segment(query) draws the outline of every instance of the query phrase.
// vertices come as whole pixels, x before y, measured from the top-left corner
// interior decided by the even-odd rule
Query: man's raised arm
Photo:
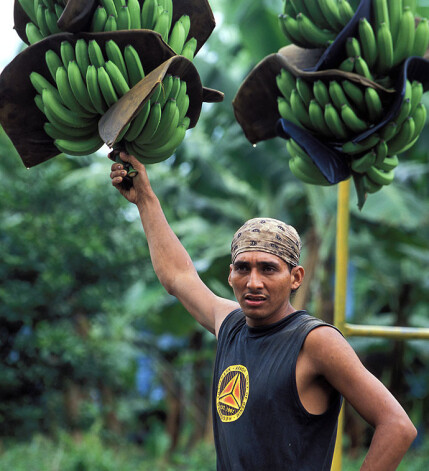
[[[220,325],[229,312],[239,307],[238,303],[216,296],[201,280],[195,268],[189,255],[167,222],[159,201],[152,189],[144,166],[132,156],[122,153],[120,156],[123,161],[129,162],[138,173],[133,179],[133,185],[128,191],[122,185],[126,172],[121,164],[113,163],[110,176],[113,184],[127,200],[137,205],[148,244],[153,267],[159,280],[169,294],[175,296],[198,322],[211,332],[217,334]]]

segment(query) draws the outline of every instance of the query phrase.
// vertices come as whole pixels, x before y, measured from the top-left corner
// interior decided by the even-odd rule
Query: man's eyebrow
[[[235,267],[239,267],[248,266],[249,264],[248,262],[244,261],[235,261],[233,265]]]

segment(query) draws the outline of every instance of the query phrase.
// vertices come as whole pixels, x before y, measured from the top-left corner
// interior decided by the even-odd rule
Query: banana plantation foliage
[[[98,426],[105,438],[116,438],[164,452],[211,440],[210,387],[216,343],[160,285],[155,276],[137,211],[110,185],[110,162],[92,120],[106,111],[107,103],[99,101],[100,109],[84,109],[94,105],[84,97],[74,111],[87,123],[85,149],[69,149],[70,137],[53,135],[49,142],[49,158],[27,169],[8,135],[2,130],[0,137],[1,174],[0,201],[2,259],[0,269],[0,440],[30,440],[37,433],[55,438],[63,429],[78,437]],[[154,81],[149,92],[158,94],[157,83],[178,93],[169,106],[170,139],[181,128],[172,148],[164,142],[160,148],[140,136],[155,99],[138,104],[139,115],[120,130],[129,149],[151,157],[147,171],[171,225],[190,254],[203,280],[219,296],[233,298],[228,282],[231,237],[246,219],[262,216],[273,217],[295,225],[302,237],[306,280],[294,297],[294,304],[331,323],[333,311],[337,185],[308,184],[296,176],[288,162],[303,153],[280,136],[251,145],[237,120],[232,103],[245,78],[264,58],[291,43],[280,28],[278,16],[284,13],[282,0],[244,1],[210,0],[216,24],[212,34],[193,45],[191,72],[200,78],[199,88],[180,94],[184,82],[173,72],[182,70],[180,65],[167,66]],[[353,323],[429,327],[427,311],[429,283],[429,128],[425,121],[414,146],[402,151],[391,182],[369,196],[362,208],[358,209],[359,187],[353,188],[350,200],[351,215],[347,320]],[[385,383],[404,406],[420,431],[419,441],[429,432],[429,341],[349,339],[368,368]],[[347,448],[353,452],[366,445],[364,423],[346,408]],[[121,83],[125,89],[138,81],[140,66],[133,50],[128,49],[130,83]],[[53,90],[40,92],[46,108],[59,104]],[[429,97],[423,92],[416,107],[424,114],[429,106]],[[100,54],[113,55],[116,45],[105,40]],[[32,75],[34,88],[43,89],[40,69]],[[188,105],[196,112],[183,124]],[[78,45],[93,46],[90,35]],[[29,40],[36,32],[19,29]],[[420,14],[429,14],[421,1]],[[63,144],[66,154],[56,155]],[[178,41],[185,48],[182,32]],[[368,97],[369,107],[377,101]],[[53,51],[61,57],[61,48]],[[88,73],[96,73],[94,64]]]

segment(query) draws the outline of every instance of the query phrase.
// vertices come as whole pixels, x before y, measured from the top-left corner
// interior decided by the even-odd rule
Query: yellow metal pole
[[[338,188],[337,219],[336,250],[335,275],[335,289],[334,312],[334,325],[344,333],[346,304],[347,282],[348,254],[348,243],[349,223],[350,217],[349,210],[350,188],[350,180],[339,182]],[[339,418],[337,437],[332,466],[332,471],[341,471],[342,465],[343,432],[344,412],[344,405]]]

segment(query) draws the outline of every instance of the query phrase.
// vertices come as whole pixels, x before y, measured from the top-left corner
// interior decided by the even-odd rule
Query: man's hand
[[[110,176],[113,186],[117,188],[120,193],[129,201],[137,205],[139,201],[142,201],[145,197],[151,195],[152,191],[145,167],[142,163],[133,156],[129,155],[122,151],[119,156],[123,161],[131,164],[131,166],[139,173],[132,179],[133,185],[128,189],[122,185],[123,181],[127,174],[127,172],[122,164],[118,163],[112,163],[111,170]]]

